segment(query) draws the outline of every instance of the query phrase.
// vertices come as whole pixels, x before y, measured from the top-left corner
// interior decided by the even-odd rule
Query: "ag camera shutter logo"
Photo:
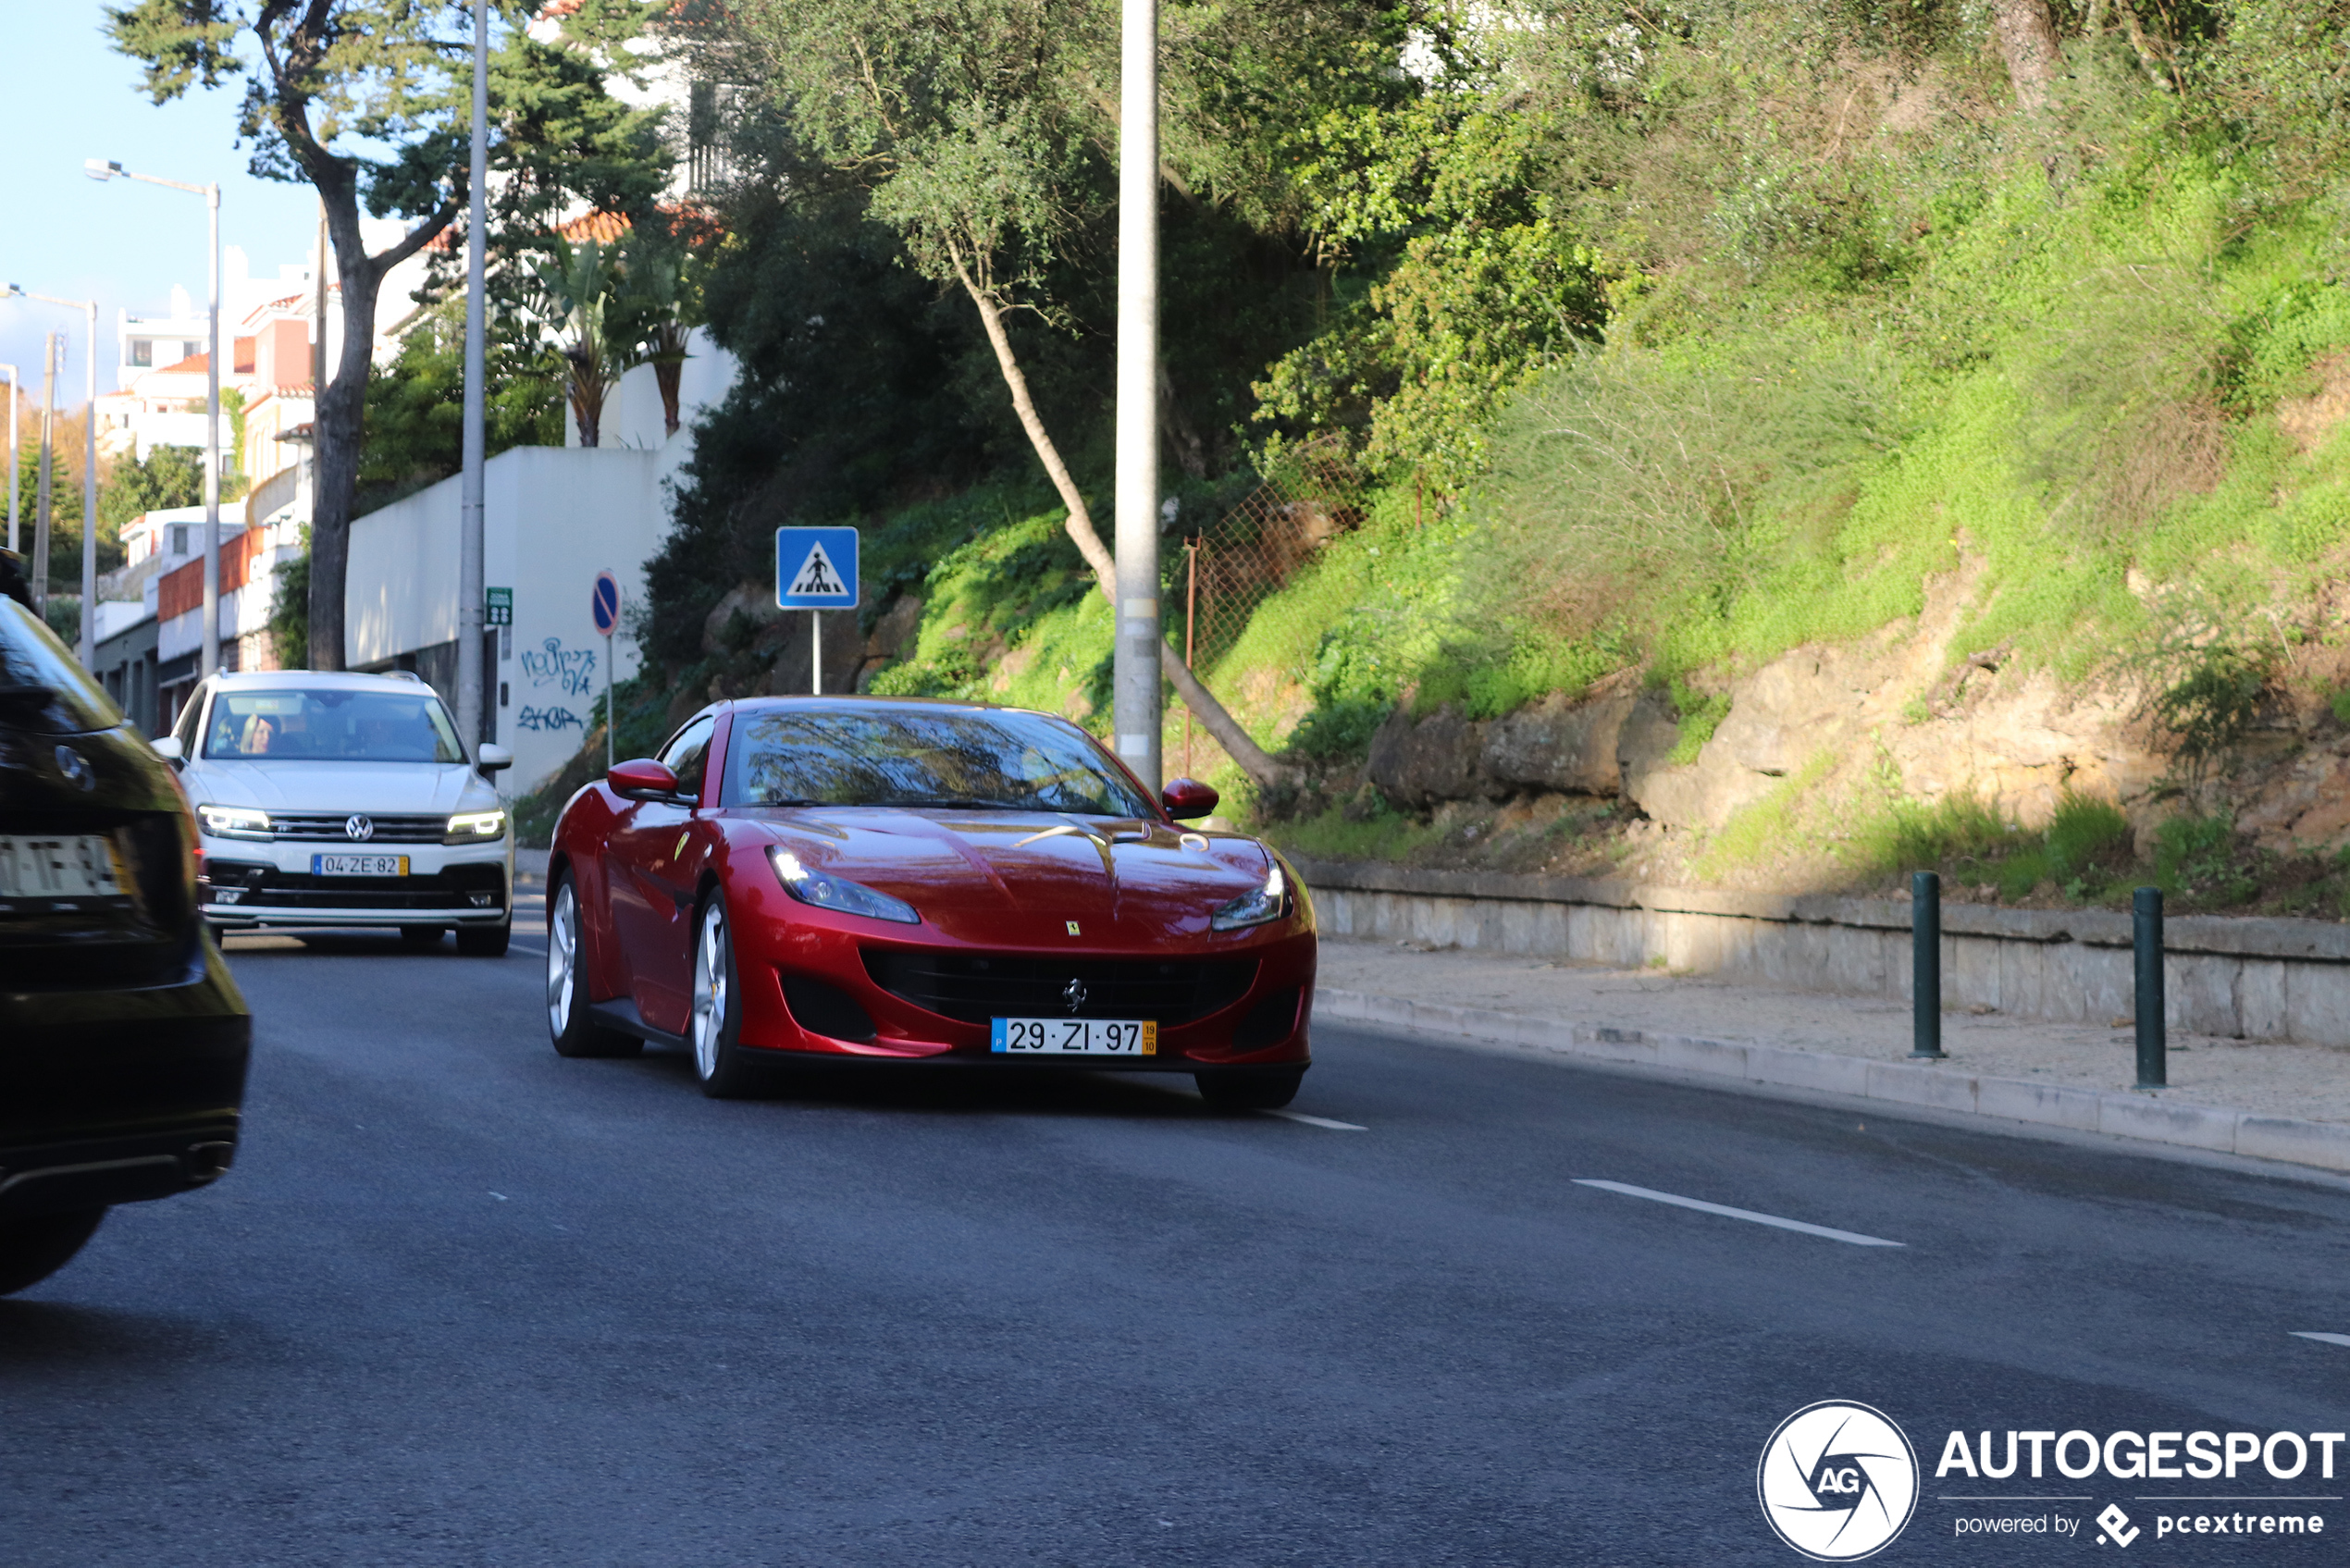
[[[1868,1558],[1897,1538],[1912,1516],[1919,1493],[1919,1466],[1914,1451],[1901,1429],[1883,1413],[1863,1404],[1828,1400],[1803,1408],[1783,1420],[1764,1446],[1757,1471],[1758,1498],[1766,1519],[1785,1544],[1812,1561],[1840,1562]]]

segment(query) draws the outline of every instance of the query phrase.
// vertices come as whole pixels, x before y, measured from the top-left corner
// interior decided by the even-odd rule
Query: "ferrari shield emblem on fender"
[[[1067,933],[1072,936],[1081,935],[1080,923],[1075,920],[1069,920],[1065,922]]]

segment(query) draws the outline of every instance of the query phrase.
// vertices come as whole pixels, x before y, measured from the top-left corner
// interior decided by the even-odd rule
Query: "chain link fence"
[[[1299,451],[1238,504],[1185,542],[1181,588],[1184,596],[1186,663],[1194,668],[1209,667],[1232,648],[1261,603],[1286,585],[1330,539],[1361,525],[1360,484],[1337,447],[1317,443]]]

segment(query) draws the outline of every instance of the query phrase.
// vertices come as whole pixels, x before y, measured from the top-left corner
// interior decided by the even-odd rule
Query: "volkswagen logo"
[[[365,841],[372,839],[375,830],[375,825],[370,818],[362,814],[352,814],[344,822],[344,831],[352,841]]]
[[[94,772],[88,760],[70,747],[60,745],[55,748],[54,759],[62,777],[85,791],[93,789],[96,783]]]
[[[1886,1414],[1863,1404],[1833,1401],[1810,1405],[1787,1417],[1770,1437],[1758,1465],[1757,1489],[1765,1518],[1786,1544],[1816,1562],[1851,1562],[1871,1556],[1899,1535],[1913,1513],[1919,1491],[1919,1463],[1905,1435]]]
[[[1073,1015],[1082,1008],[1088,997],[1088,989],[1081,980],[1073,978],[1067,982],[1061,994],[1067,1011]]]

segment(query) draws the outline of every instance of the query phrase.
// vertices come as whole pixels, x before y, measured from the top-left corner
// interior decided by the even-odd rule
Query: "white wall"
[[[610,568],[622,586],[625,605],[642,602],[644,563],[657,551],[670,524],[667,499],[659,489],[662,452],[612,447],[593,449],[516,448],[489,460],[485,470],[485,586],[513,588],[514,623],[488,677],[498,741],[516,752],[516,766],[501,786],[517,795],[536,786],[578,752],[593,703],[605,690],[607,648],[593,626],[590,599],[595,574]],[[346,589],[346,662],[356,668],[455,638],[461,478],[453,477],[353,523]],[[623,680],[637,671],[637,649],[625,635],[615,638],[610,654]]]

